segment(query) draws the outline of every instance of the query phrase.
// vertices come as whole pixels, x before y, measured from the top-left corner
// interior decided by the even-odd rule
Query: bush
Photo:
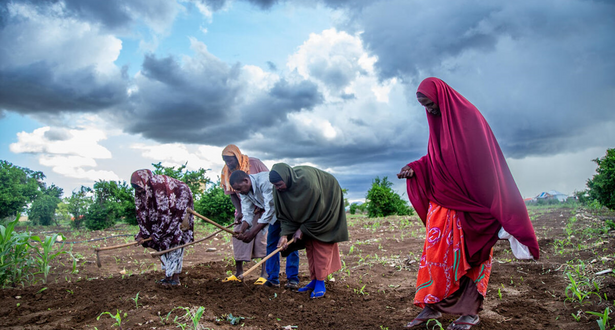
[[[358,207],[357,203],[352,203],[349,208],[349,213],[354,215],[355,214],[357,209],[358,209]]]
[[[28,212],[29,219],[35,224],[47,226],[51,225],[55,220],[55,212],[58,206],[61,201],[60,196],[64,193],[62,189],[52,184],[51,186],[47,188],[43,185],[39,194],[32,204]]]
[[[114,210],[112,203],[108,202],[104,203],[96,203],[91,204],[84,218],[84,223],[87,229],[94,230],[100,230],[112,227],[115,223],[116,212]]]
[[[195,201],[195,211],[220,224],[229,224],[234,218],[235,209],[232,203],[229,195],[225,195],[223,190],[220,186],[220,180],[211,186],[201,194],[200,199]]]
[[[372,183],[372,187],[368,191],[366,196],[368,217],[383,217],[394,214],[401,215],[413,215],[413,210],[408,205],[406,201],[402,200],[400,196],[391,189],[392,182],[388,181],[387,177],[384,177],[381,181],[379,177],[376,177]]]
[[[597,174],[587,181],[589,199],[598,201],[602,205],[612,210],[615,210],[615,148],[607,149],[606,155],[602,158],[591,160],[598,165]]]

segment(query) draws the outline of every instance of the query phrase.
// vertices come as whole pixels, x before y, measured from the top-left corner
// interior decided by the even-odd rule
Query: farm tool
[[[215,226],[222,230],[226,231],[231,234],[233,235],[235,234],[234,231],[229,229],[229,228],[222,226],[219,224],[198,213],[191,209],[187,209],[187,213],[188,212],[198,217]]]
[[[102,251],[116,249],[131,246],[135,246],[139,243],[135,242],[131,242],[133,243],[128,243],[114,246],[99,248],[95,248],[97,265],[100,269],[101,263],[99,255],[99,252]],[[145,239],[141,242],[146,242],[152,240],[151,236],[150,238]]]
[[[162,251],[150,253],[153,259],[154,258],[158,257],[164,254],[178,249],[198,243],[209,239],[213,237],[224,230],[231,227],[233,224],[230,225],[226,227],[223,227],[217,231],[211,234],[204,238],[188,243],[178,246]]]
[[[272,257],[281,251],[282,251],[283,247],[280,247],[265,257],[260,260],[259,262],[249,269],[242,274],[238,276],[237,281],[242,281],[245,277],[247,275],[256,269],[265,262]],[[293,243],[295,239],[294,238],[287,242],[287,244],[289,244]],[[247,286],[245,283],[243,284]]]

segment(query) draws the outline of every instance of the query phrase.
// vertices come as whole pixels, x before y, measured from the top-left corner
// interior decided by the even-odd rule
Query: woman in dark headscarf
[[[430,134],[427,155],[403,167],[397,177],[407,179],[408,198],[426,226],[427,233],[417,279],[417,288],[414,304],[424,309],[407,327],[413,327],[446,313],[462,315],[447,328],[457,330],[469,329],[480,321],[477,313],[481,310],[491,269],[492,248],[500,236],[509,233],[526,252],[526,258],[539,259],[538,243],[524,203],[497,142],[487,122],[474,105],[440,79],[427,77],[419,86],[417,93],[418,101],[426,108]]]
[[[348,240],[348,234],[342,189],[336,179],[330,174],[309,166],[301,166],[291,167],[283,162],[273,165],[270,175],[270,181],[276,189],[274,193],[274,200],[277,218],[281,225],[281,231],[278,246],[286,248],[289,234],[298,242],[290,245],[291,249],[297,249],[306,248],[311,278],[311,282],[297,291],[301,292],[312,291],[311,298],[321,298],[326,292],[324,281],[330,274],[342,268],[337,243]]]
[[[170,177],[162,175],[153,175],[150,170],[136,170],[131,177],[131,184],[135,191],[136,217],[140,230],[135,239],[139,244],[161,251],[193,241],[193,215],[187,212],[188,208],[193,209],[193,197],[190,189],[185,183]],[[183,255],[184,249],[182,248],[161,255],[162,267],[165,272],[165,279],[160,281],[165,285],[180,285],[179,275],[182,269]],[[143,240],[152,237],[151,241],[143,242]]]

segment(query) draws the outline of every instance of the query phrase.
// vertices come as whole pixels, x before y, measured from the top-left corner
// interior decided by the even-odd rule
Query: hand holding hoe
[[[102,251],[116,249],[131,246],[135,246],[139,243],[135,242],[131,242],[133,243],[128,243],[114,246],[99,248],[95,248],[97,265],[100,269],[101,265],[101,262],[99,256],[99,252]],[[142,240],[142,242],[146,242],[152,240],[152,237]]]

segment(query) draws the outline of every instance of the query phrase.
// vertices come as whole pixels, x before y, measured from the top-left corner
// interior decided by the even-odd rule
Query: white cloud
[[[118,176],[112,171],[83,169],[89,167],[97,167],[96,159],[109,159],[113,156],[107,148],[98,143],[107,139],[107,135],[104,131],[90,127],[83,127],[79,129],[70,129],[46,126],[36,129],[30,133],[23,131],[17,134],[18,141],[9,145],[10,151],[14,153],[28,153],[37,155],[40,165],[51,167],[53,172],[57,173],[70,178],[83,179],[94,181],[101,179],[110,180],[119,180]]]

